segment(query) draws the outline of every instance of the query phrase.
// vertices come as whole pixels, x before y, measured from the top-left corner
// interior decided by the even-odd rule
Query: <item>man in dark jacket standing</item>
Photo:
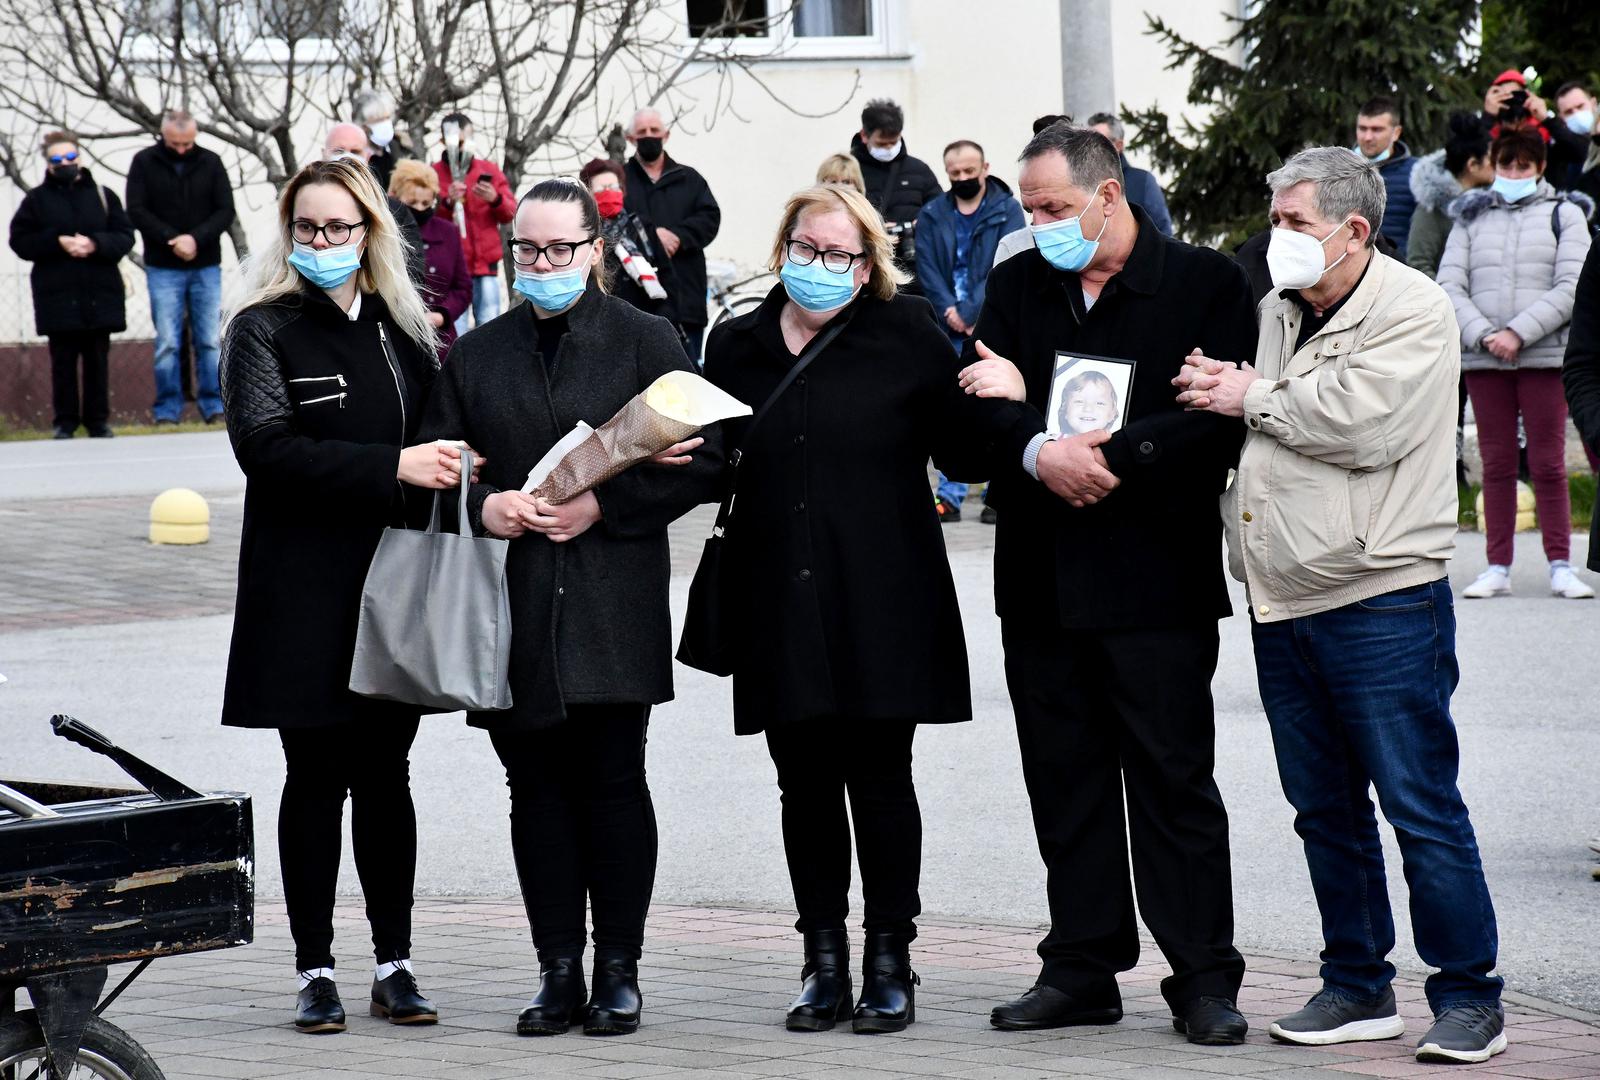
[[[1357,143],[1353,150],[1378,168],[1386,188],[1387,202],[1380,233],[1394,243],[1399,261],[1405,261],[1411,220],[1416,204],[1410,185],[1411,174],[1416,162],[1405,143],[1400,140],[1401,128],[1398,106],[1392,98],[1378,95],[1360,107],[1356,127]]]
[[[1160,232],[1168,237],[1174,234],[1169,210],[1160,184],[1152,172],[1129,165],[1125,152],[1125,130],[1121,121],[1115,114],[1102,112],[1091,115],[1086,126],[1099,132],[1112,142],[1118,154],[1126,183],[1129,204],[1145,211]]]
[[[997,371],[1010,371],[1004,397],[1023,398],[1037,411],[1008,435],[1018,468],[993,479],[990,500],[999,509],[994,581],[1008,681],[1040,851],[1046,865],[1052,928],[1039,946],[1043,967],[1035,987],[991,1015],[995,1027],[1018,1030],[1116,1022],[1123,1015],[1116,974],[1134,967],[1140,951],[1134,902],[1173,971],[1161,986],[1178,1031],[1199,1044],[1243,1043],[1247,1025],[1234,1004],[1245,964],[1234,945],[1227,815],[1214,779],[1214,715],[1210,688],[1220,650],[1217,620],[1232,613],[1221,561],[1221,524],[1215,509],[1243,435],[1217,417],[1186,412],[1173,399],[1171,383],[1192,349],[1215,349],[1240,363],[1255,353],[1256,331],[1248,281],[1228,257],[1163,237],[1143,211],[1129,205],[1113,144],[1097,132],[1058,124],[1035,136],[1023,153],[1019,185],[1023,207],[1032,214],[1036,246],[994,268],[968,357],[1016,364],[979,364],[981,393]],[[1064,391],[1096,357],[1136,364],[1102,428],[1059,436],[1043,416]]]
[[[923,290],[917,279],[917,253],[915,229],[921,207],[944,193],[937,178],[927,163],[908,154],[903,138],[904,114],[900,107],[889,99],[876,99],[868,102],[861,115],[862,129],[853,137],[850,151],[861,166],[868,199],[878,211],[896,245],[896,261],[914,280],[901,291],[919,295]]]
[[[159,142],[135,155],[127,176],[127,213],[143,238],[143,255],[156,334],[154,418],[158,424],[178,422],[184,405],[178,363],[186,319],[195,349],[198,385],[197,400],[202,418],[208,423],[221,422],[223,409],[218,380],[219,329],[221,300],[220,239],[235,218],[233,197],[223,162],[216,153],[196,145],[197,123],[186,111],[168,110],[163,117]]]
[[[1600,243],[1591,248],[1578,282],[1563,369],[1563,383],[1572,421],[1591,456],[1600,456]],[[1597,505],[1591,530],[1587,565],[1590,570],[1600,572],[1600,505]]]
[[[916,233],[919,240],[919,270],[924,292],[957,352],[962,351],[977,321],[985,295],[985,286],[1001,237],[1024,226],[1023,212],[1004,181],[991,176],[982,146],[970,140],[959,140],[947,146],[942,159],[952,190],[925,204],[918,215]],[[959,522],[968,484],[951,481],[940,473],[936,506],[942,523]]]
[[[42,148],[48,164],[45,181],[26,195],[10,223],[10,246],[19,257],[32,262],[31,282],[37,332],[48,339],[51,361],[55,438],[72,438],[81,422],[91,437],[110,437],[108,389],[109,334],[125,329],[124,287],[118,264],[133,248],[134,229],[115,194],[99,185],[80,162],[81,152],[75,136],[57,130],[44,136]],[[78,370],[80,355],[83,361],[83,394],[80,408]]]
[[[657,109],[645,108],[634,114],[626,138],[636,149],[626,166],[625,209],[639,217],[656,238],[664,260],[656,269],[668,296],[661,313],[678,327],[691,362],[700,365],[707,320],[707,287],[705,249],[720,232],[721,211],[704,178],[694,169],[674,161],[665,149],[672,132]]]

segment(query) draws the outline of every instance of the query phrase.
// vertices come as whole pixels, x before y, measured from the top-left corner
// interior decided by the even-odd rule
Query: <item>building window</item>
[[[687,0],[689,33],[692,38],[711,37],[767,37],[771,28],[768,0]]]
[[[799,0],[794,12],[794,32],[796,37],[871,37],[875,32],[873,25],[871,0]]]

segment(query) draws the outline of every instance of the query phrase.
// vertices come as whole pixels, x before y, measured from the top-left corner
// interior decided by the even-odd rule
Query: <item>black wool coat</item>
[[[118,332],[125,329],[124,284],[118,264],[133,249],[134,229],[115,193],[97,183],[84,168],[73,183],[65,183],[52,174],[25,196],[10,224],[10,247],[20,258],[33,262],[30,276],[37,333],[45,336],[86,331]],[[96,251],[82,259],[69,256],[59,245],[60,236],[84,235],[95,241]]]
[[[657,704],[673,698],[667,525],[698,504],[715,498],[723,462],[720,434],[713,425],[690,466],[637,465],[595,489],[603,519],[578,538],[559,544],[533,532],[511,541],[507,561],[512,620],[510,683],[514,704],[510,710],[469,714],[469,724],[498,730],[546,728],[564,721],[567,705],[603,703]],[[424,438],[463,438],[487,459],[480,480],[468,494],[469,519],[481,532],[483,502],[496,491],[519,490],[539,459],[581,419],[597,429],[663,373],[690,368],[673,326],[606,294],[587,291],[567,313],[570,330],[561,340],[550,370],[539,352],[533,307],[525,302],[457,340],[447,358],[423,421]]]
[[[655,228],[666,228],[677,235],[682,243],[676,254],[670,258],[652,258],[668,297],[659,313],[677,323],[703,327],[708,321],[706,296],[707,284],[705,249],[720,232],[721,210],[704,177],[697,171],[665,156],[666,166],[659,180],[652,181],[635,155],[626,165],[625,209],[642,220],[648,235],[655,239]],[[657,248],[655,255],[665,255]]]
[[[901,294],[889,302],[862,294],[839,315],[848,324],[783,395],[746,441],[747,418],[726,423],[728,446],[743,453],[727,542],[728,592],[740,605],[742,643],[733,674],[735,725],[740,734],[827,718],[953,722],[972,718],[962,621],[926,470],[929,455],[949,474],[980,479],[995,466],[994,449],[1009,445],[1027,419],[1025,406],[968,396],[958,386],[959,361],[926,300]],[[705,377],[758,410],[794,361],[777,323],[788,296],[779,284],[758,309],[714,328],[706,350]]]
[[[360,697],[348,690],[363,584],[383,528],[418,522],[432,495],[407,489],[396,480],[400,450],[414,442],[438,362],[432,350],[419,348],[396,327],[379,295],[367,294],[354,323],[320,290],[307,287],[298,298],[237,313],[228,326],[221,347],[220,369],[227,426],[237,459],[247,479],[237,601],[223,709],[223,724],[247,727],[306,728],[360,720],[416,718],[419,708]]]
[[[1563,381],[1573,423],[1586,444],[1594,453],[1600,454],[1600,245],[1593,245],[1579,278],[1563,369]],[[1590,539],[1587,565],[1590,570],[1600,571],[1600,504],[1597,504]]]
[[[221,263],[221,238],[235,219],[235,204],[224,162],[216,153],[198,146],[180,158],[161,141],[138,152],[130,164],[126,186],[128,214],[142,237],[145,264],[153,267],[173,269],[197,269]],[[198,250],[194,259],[186,262],[175,254],[167,241],[185,234],[193,236]]]
[[[1162,236],[1141,209],[1131,207],[1140,230],[1127,264],[1104,288],[1092,309],[1086,311],[1079,275],[1053,269],[1034,248],[1021,253],[993,269],[972,343],[978,340],[1018,365],[1025,378],[1032,420],[993,479],[988,501],[998,512],[995,561],[996,606],[1001,619],[1040,628],[1095,629],[1181,626],[1227,617],[1232,612],[1224,577],[1219,499],[1243,441],[1243,425],[1234,418],[1182,410],[1171,382],[1197,345],[1214,359],[1244,363],[1255,358],[1256,325],[1249,281],[1240,266],[1223,254]],[[1099,503],[1076,510],[1022,470],[1021,458],[1029,438],[1043,430],[1057,350],[1136,360],[1138,366],[1124,412],[1128,422],[1100,448],[1121,485]],[[975,343],[967,344],[966,360],[976,360]]]

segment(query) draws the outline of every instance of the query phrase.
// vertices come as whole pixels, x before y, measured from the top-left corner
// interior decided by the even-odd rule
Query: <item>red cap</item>
[[[1526,87],[1526,79],[1520,71],[1512,69],[1508,69],[1496,77],[1492,85],[1497,85],[1507,82],[1514,82]]]

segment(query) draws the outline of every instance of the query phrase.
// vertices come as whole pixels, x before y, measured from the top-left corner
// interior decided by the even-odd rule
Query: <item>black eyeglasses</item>
[[[788,262],[797,265],[809,265],[820,257],[823,267],[830,272],[838,274],[846,274],[850,272],[857,261],[865,261],[868,257],[866,253],[856,253],[837,249],[819,250],[804,241],[792,240],[785,241],[785,256]]]
[[[560,268],[568,266],[572,263],[579,248],[594,242],[595,237],[590,237],[581,241],[573,242],[558,241],[542,247],[526,240],[513,239],[510,244],[513,260],[517,265],[532,266],[542,254],[552,268]]]
[[[79,154],[76,150],[65,154],[55,155],[50,155],[48,159],[50,164],[55,165],[74,162],[78,160]]]
[[[367,227],[367,222],[348,223],[336,220],[319,226],[309,220],[297,219],[292,224],[292,236],[295,241],[302,244],[312,244],[320,232],[330,246],[342,246],[350,240],[353,231]]]

